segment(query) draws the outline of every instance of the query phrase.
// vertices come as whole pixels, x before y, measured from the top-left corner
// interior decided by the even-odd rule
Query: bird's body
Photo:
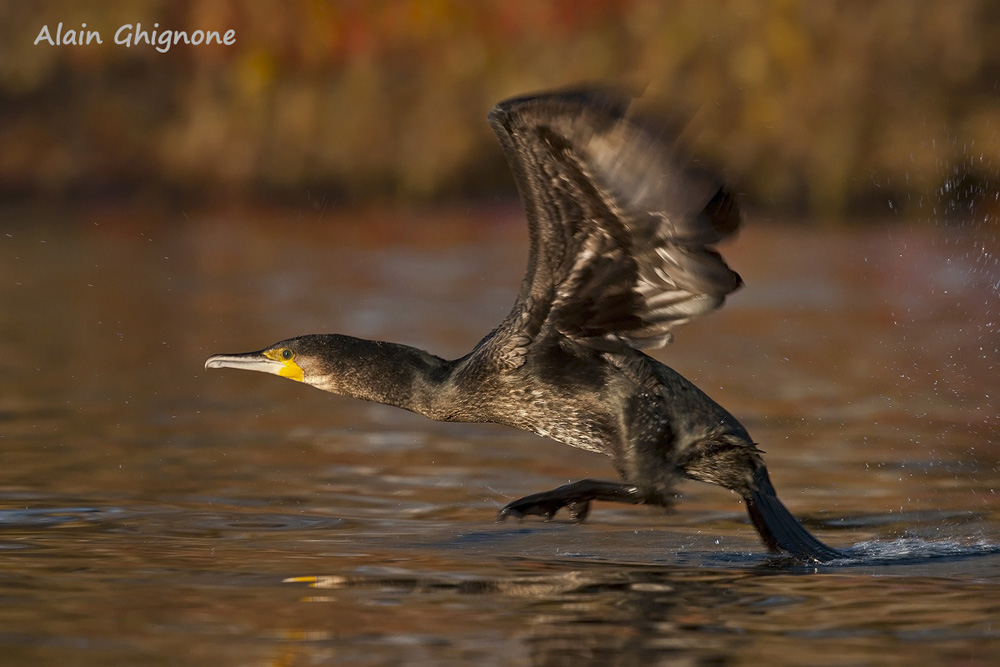
[[[531,242],[528,269],[513,310],[502,323],[463,358],[448,361],[412,347],[330,334],[299,336],[258,352],[210,357],[205,366],[257,369],[301,380],[332,393],[399,406],[437,420],[504,424],[610,457],[623,482],[582,481],[520,499],[501,509],[500,517],[536,514],[551,517],[564,506],[576,520],[586,516],[592,499],[669,506],[679,477],[719,484],[741,495],[766,546],[815,560],[830,560],[840,554],[812,537],[778,501],[757,448],[740,422],[682,376],[640,350],[669,342],[672,328],[718,307],[742,282],[711,246],[737,229],[740,219],[735,199],[719,182],[690,170],[653,118],[627,114],[628,101],[609,93],[580,91],[513,99],[498,105],[489,116],[513,170],[528,216]]]

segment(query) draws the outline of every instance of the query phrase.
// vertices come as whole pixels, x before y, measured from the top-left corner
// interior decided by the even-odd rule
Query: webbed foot
[[[591,500],[600,500],[638,504],[645,502],[637,487],[627,484],[587,479],[565,485],[552,490],[529,495],[509,503],[498,511],[497,520],[502,521],[509,517],[522,518],[529,515],[541,516],[550,521],[561,508],[567,508],[570,519],[574,522],[581,522],[589,515]]]
[[[521,519],[526,516],[533,515],[542,516],[547,521],[552,519],[558,511],[564,507],[568,509],[570,519],[574,522],[581,522],[589,515],[590,505],[589,500],[569,501],[559,498],[552,498],[549,491],[527,496],[509,503],[499,510],[497,516],[497,521],[503,521],[509,517]]]

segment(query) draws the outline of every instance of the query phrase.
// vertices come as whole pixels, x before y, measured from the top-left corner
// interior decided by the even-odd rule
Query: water
[[[161,220],[147,211],[88,209],[44,219],[7,215],[0,234],[0,660],[7,664],[187,664],[516,665],[704,663],[831,664],[993,663],[1000,648],[1000,445],[995,393],[999,338],[997,243],[981,229],[893,225],[864,230],[806,229],[754,222],[723,251],[748,284],[719,313],[679,330],[675,344],[656,353],[740,417],[761,445],[783,501],[823,540],[848,551],[846,560],[812,568],[764,553],[734,496],[716,488],[687,481],[675,511],[598,504],[585,524],[491,521],[497,509],[511,499],[583,477],[612,478],[608,460],[501,427],[435,423],[395,409],[341,399],[267,375],[201,370],[208,353],[251,350],[295,334],[330,331],[410,343],[446,356],[460,356],[507,312],[524,266],[526,237],[518,212],[471,209],[418,214],[298,210],[184,214]]]

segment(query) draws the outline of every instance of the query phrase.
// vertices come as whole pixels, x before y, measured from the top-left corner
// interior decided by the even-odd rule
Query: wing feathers
[[[605,91],[576,91],[509,100],[498,105],[489,116],[514,173],[529,220],[531,247],[528,268],[515,313],[530,302],[537,330],[550,325],[564,335],[601,348],[616,341],[642,349],[669,343],[671,328],[717,308],[742,282],[711,246],[737,230],[741,220],[736,199],[720,182],[691,167],[658,119],[628,113],[628,99]]]

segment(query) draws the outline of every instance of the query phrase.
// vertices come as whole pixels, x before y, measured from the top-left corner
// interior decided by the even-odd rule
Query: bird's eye
[[[281,358],[285,360],[291,360],[294,356],[292,349],[284,348],[280,353]]]

